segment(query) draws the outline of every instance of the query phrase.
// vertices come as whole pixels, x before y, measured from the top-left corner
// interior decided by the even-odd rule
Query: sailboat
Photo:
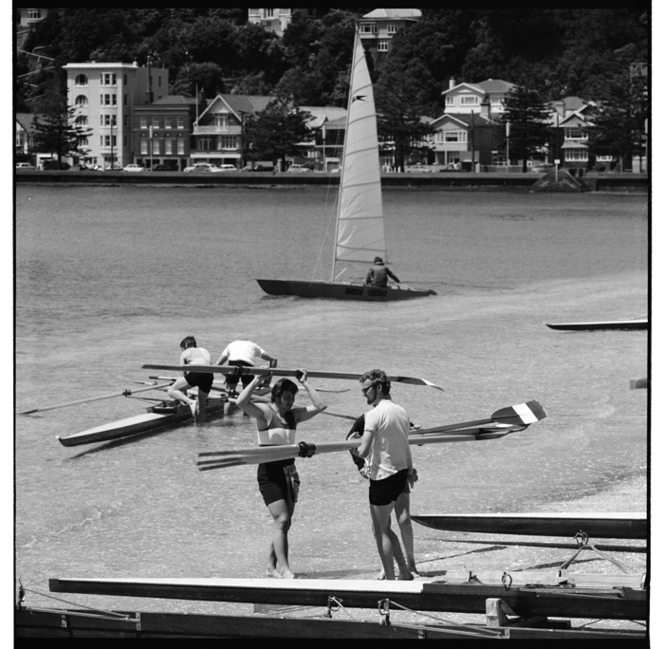
[[[437,294],[432,290],[420,290],[399,286],[378,287],[356,283],[338,281],[336,266],[338,262],[372,262],[377,255],[387,262],[387,253],[384,232],[382,198],[376,116],[373,90],[361,40],[356,32],[351,73],[351,79],[336,225],[335,248],[330,281],[257,279],[258,284],[267,294],[283,296],[287,295],[310,298],[350,299],[368,301],[388,301],[416,298]]]

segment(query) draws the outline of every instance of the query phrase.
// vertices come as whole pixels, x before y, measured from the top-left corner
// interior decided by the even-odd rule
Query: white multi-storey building
[[[312,14],[313,10],[309,8],[248,8],[248,20],[250,23],[259,24],[281,37],[291,21],[293,12],[298,11],[303,12],[308,15]]]
[[[162,68],[140,67],[136,64],[87,62],[66,64],[63,68],[67,71],[68,104],[76,108],[76,123],[91,131],[82,149],[87,151],[83,162],[101,165],[105,167],[122,166],[135,161],[135,154],[132,134],[134,106],[147,105],[168,95],[168,71]]]

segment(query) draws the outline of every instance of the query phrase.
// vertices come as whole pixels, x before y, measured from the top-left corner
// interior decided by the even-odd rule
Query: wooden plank
[[[573,537],[579,532],[583,532],[592,538],[648,539],[648,522],[646,513],[608,513],[604,514],[580,513],[573,514],[563,513],[520,513],[490,514],[453,514],[431,515],[413,515],[412,519],[419,524],[438,530],[498,534],[517,534],[529,536],[556,536]]]
[[[51,592],[212,601],[222,601],[284,605],[327,606],[330,596],[340,599],[345,607],[374,608],[380,600],[387,599],[414,610],[484,614],[486,598],[499,597],[521,617],[543,616],[641,620],[646,619],[648,612],[647,592],[628,589],[531,588],[515,588],[506,590],[504,586],[464,584],[460,585],[419,581],[404,582],[400,581],[335,580],[205,579],[178,578],[170,579],[88,579],[60,578],[48,580]],[[629,590],[629,597],[624,594]]]

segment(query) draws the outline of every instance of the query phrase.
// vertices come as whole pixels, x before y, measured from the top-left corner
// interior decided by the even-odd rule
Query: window
[[[146,129],[148,128],[147,117],[143,116],[141,116],[140,119],[140,129]]]
[[[113,105],[113,106],[117,105],[117,96],[114,94],[104,94],[100,96],[100,104],[104,106],[109,106]]]
[[[75,81],[75,85],[78,86],[86,86],[88,85],[88,81],[87,76],[83,74],[80,74],[76,76]]]
[[[185,143],[184,138],[179,137],[177,141],[177,153],[181,155],[185,154]]]
[[[376,23],[372,23],[366,22],[368,23],[361,23],[360,26],[360,33],[363,34],[373,34],[377,33],[377,27]]]
[[[588,150],[579,148],[580,149],[567,149],[565,152],[565,160],[568,161],[584,161],[584,162],[588,160]]]
[[[444,142],[448,143],[467,142],[467,135],[466,131],[458,130],[447,130],[443,132]]]
[[[27,18],[31,20],[40,20],[41,18],[41,9],[33,8],[31,8],[27,10]]]
[[[123,100],[124,106],[126,106],[128,105],[128,101],[127,94],[124,94],[123,96]]]
[[[88,146],[88,139],[86,136],[82,136],[78,138],[78,142],[79,146]]]
[[[100,117],[100,122],[102,126],[115,126],[117,122],[117,118],[116,115],[102,114]]]
[[[260,16],[260,9],[258,8],[249,8],[249,15],[254,16]]]
[[[170,117],[165,117],[164,120],[164,128],[167,129],[172,129],[172,118]]]
[[[471,96],[465,95],[467,96],[461,96],[461,105],[478,105],[479,103],[479,98],[476,96]]]
[[[117,77],[115,73],[102,73],[101,78],[101,85],[104,86],[111,86],[109,85],[115,86],[117,82]]]
[[[237,149],[237,138],[234,136],[219,136],[218,141],[218,150],[225,149]]]
[[[78,95],[75,100],[75,104],[78,106],[87,106],[88,104],[88,100],[87,96],[83,95]]]
[[[125,73],[123,76],[123,82],[126,86],[127,82],[127,76]]]
[[[76,126],[84,126],[88,124],[88,117],[86,116],[80,116],[76,117],[75,122]]]
[[[205,151],[213,149],[212,148],[212,143],[211,138],[207,137],[201,137],[199,138],[198,139],[198,148]]]
[[[274,9],[272,8],[268,8],[264,9],[264,17],[268,18],[272,18],[274,15]]]
[[[446,98],[446,105],[449,106],[453,106],[454,104],[454,97],[448,95]]]
[[[173,141],[171,138],[167,138],[164,142],[164,153],[167,155],[171,155],[173,152]]]
[[[218,113],[214,115],[214,125],[217,130],[227,130],[229,123],[229,117],[227,113]]]
[[[152,119],[152,124],[153,128],[158,129],[160,124],[160,122],[159,117],[153,116]]]
[[[387,52],[389,48],[389,42],[385,40],[382,40],[378,42],[378,51],[383,52]]]
[[[565,128],[565,139],[582,140],[588,140],[588,135],[581,128],[575,127],[570,128]]]
[[[140,142],[140,151],[141,155],[147,155],[148,153],[148,139],[145,137],[141,137]]]
[[[161,143],[159,139],[153,139],[152,144],[152,151],[153,155],[159,155],[160,153],[160,143]]]
[[[398,24],[396,23],[388,23],[387,28],[387,33],[390,34],[395,34],[398,30]]]
[[[177,128],[180,129],[184,129],[184,116],[178,116],[177,119]]]

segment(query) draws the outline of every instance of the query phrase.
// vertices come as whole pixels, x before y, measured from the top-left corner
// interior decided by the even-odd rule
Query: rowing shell
[[[534,536],[554,536],[573,537],[581,531],[590,537],[620,539],[646,539],[648,534],[648,521],[645,513],[568,514],[564,513],[510,513],[508,514],[457,514],[435,515],[413,515],[412,519],[421,525],[439,530],[478,533],[503,534],[516,534]]]
[[[570,323],[546,323],[546,326],[555,330],[562,330],[577,331],[582,330],[586,331],[591,330],[611,330],[648,329],[648,318],[635,319],[615,321],[582,322]]]
[[[488,598],[499,598],[518,615],[524,617],[543,616],[639,620],[646,619],[649,611],[647,591],[625,585],[621,588],[550,586],[538,587],[532,584],[506,589],[504,585],[456,584],[427,581],[390,581],[315,579],[280,580],[274,579],[173,578],[53,578],[48,580],[50,592],[210,601],[246,602],[258,604],[329,606],[331,596],[343,603],[343,607],[374,608],[385,599],[404,607],[415,610],[486,614]]]
[[[247,375],[254,375],[261,376],[270,375],[286,377],[298,377],[302,371],[277,368],[242,367],[211,365],[176,365],[144,364],[141,369],[149,369],[182,372],[192,372],[217,373],[236,376]],[[351,373],[306,370],[308,378],[334,379],[359,380],[363,374]],[[428,386],[443,391],[443,389],[427,380],[414,377],[387,375],[392,383],[402,383]]]
[[[191,410],[186,406],[170,407],[150,406],[148,412],[105,424],[65,437],[57,437],[58,441],[63,445],[68,447],[86,444],[108,441],[135,435],[151,432],[174,425],[183,423],[192,419]],[[226,399],[211,399],[207,401],[206,416],[208,417],[224,413],[224,406]]]

